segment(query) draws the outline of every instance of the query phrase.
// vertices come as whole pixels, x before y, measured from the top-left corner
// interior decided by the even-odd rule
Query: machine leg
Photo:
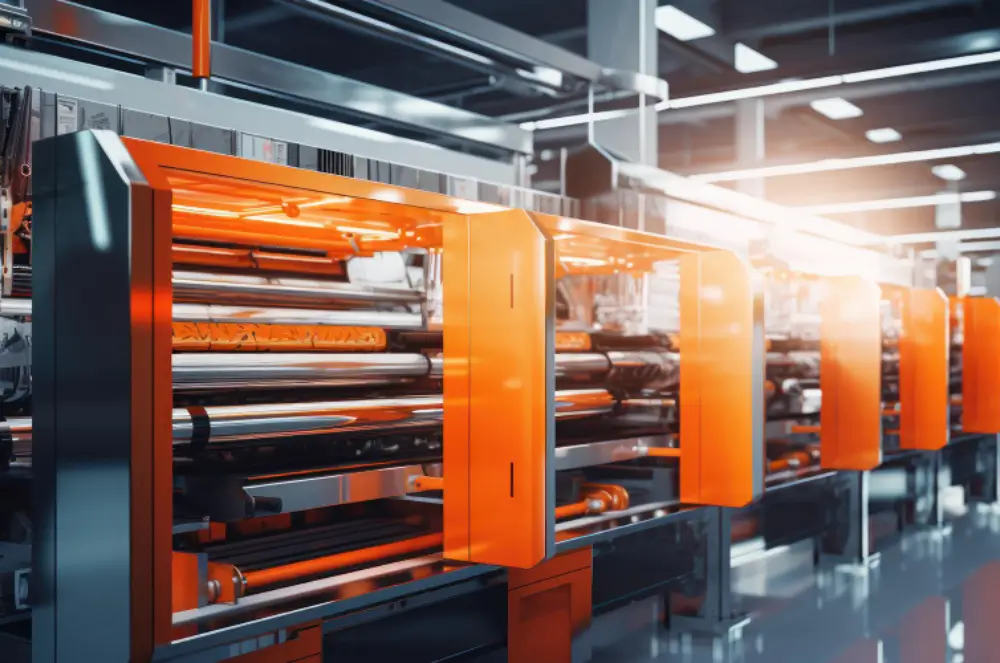
[[[315,623],[284,632],[279,635],[231,645],[234,652],[232,657],[224,659],[223,663],[322,663],[323,658],[322,651],[323,636],[321,624]],[[283,641],[277,642],[282,637]]]
[[[869,517],[869,500],[870,472],[843,472],[844,489],[841,494],[841,502],[836,511],[836,522],[831,535],[824,539],[823,552],[825,557],[846,566],[866,569],[878,565],[879,554],[872,552]]]
[[[732,599],[731,561],[731,508],[706,508],[705,594],[697,616],[681,615],[670,615],[670,626],[672,630],[718,635],[735,634],[747,621],[746,616],[734,614]]]
[[[592,613],[592,549],[588,547],[560,555],[531,569],[525,570],[510,569],[508,579],[508,663],[587,663],[591,657],[589,631]]]

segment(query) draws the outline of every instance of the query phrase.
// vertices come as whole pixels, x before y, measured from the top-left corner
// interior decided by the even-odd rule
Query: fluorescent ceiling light
[[[880,166],[960,158],[1000,152],[1000,142],[955,147],[848,158],[832,158],[811,162],[693,175],[691,179],[704,182],[722,182],[771,177],[808,174]]]
[[[880,144],[900,141],[902,137],[898,131],[892,128],[886,127],[866,131],[866,138],[871,142]]]
[[[749,47],[741,43],[736,43],[734,47],[734,65],[736,70],[741,73],[750,73],[771,70],[777,68],[778,64],[776,61]]]
[[[885,240],[899,244],[913,244],[934,243],[942,241],[953,242],[960,242],[970,240],[979,240],[1000,238],[1000,228],[986,228],[984,229],[974,229],[920,233],[887,236]]]
[[[840,85],[903,77],[929,72],[956,69],[990,63],[1000,62],[1000,50],[973,55],[956,57],[892,67],[810,79],[791,80],[739,89],[678,98],[658,102],[655,107],[660,111],[698,107],[731,102],[743,99],[760,98],[824,88],[833,88]],[[589,123],[588,115],[584,113],[539,121],[521,123],[521,127],[527,130],[555,128]],[[633,111],[617,110],[596,118],[595,121],[607,120],[622,117]],[[0,67],[6,66],[0,61]]]
[[[815,111],[833,120],[838,120],[855,118],[863,115],[863,111],[859,107],[848,101],[839,97],[827,98],[813,101],[809,104]]]
[[[965,179],[966,175],[965,171],[958,167],[952,164],[943,164],[939,165],[933,166],[931,170],[934,175],[946,181],[959,181]]]
[[[798,210],[811,214],[838,214],[911,208],[917,207],[934,206],[942,204],[966,203],[990,201],[996,199],[996,191],[977,191],[964,193],[942,193],[926,196],[851,202],[799,207]]]
[[[680,41],[689,41],[711,36],[716,33],[712,27],[695,18],[671,5],[658,6],[655,12],[655,24],[658,29]]]

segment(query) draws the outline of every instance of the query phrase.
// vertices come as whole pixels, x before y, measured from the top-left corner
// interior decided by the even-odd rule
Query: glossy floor
[[[725,636],[713,637],[671,633],[655,625],[659,605],[647,601],[596,619],[591,633],[592,663],[638,663],[648,661],[710,663],[1000,663],[1000,513],[982,507],[955,521],[946,533],[914,532],[885,549],[870,569],[813,567],[811,547],[807,544],[736,562],[733,575],[735,601],[748,621]]]

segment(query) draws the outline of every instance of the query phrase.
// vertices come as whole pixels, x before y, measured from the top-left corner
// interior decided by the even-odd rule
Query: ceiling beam
[[[797,34],[895,18],[911,14],[963,6],[972,8],[981,4],[978,0],[837,0],[832,6],[828,0],[757,0],[750,2],[743,0],[723,0],[721,13],[722,24],[727,33],[742,39],[760,39]]]

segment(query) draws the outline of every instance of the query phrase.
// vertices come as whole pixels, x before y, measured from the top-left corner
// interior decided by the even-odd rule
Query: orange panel
[[[949,352],[950,340],[948,300],[944,293],[936,289],[908,290],[903,299],[903,326],[900,344],[900,447],[905,449],[937,450],[948,444],[950,427],[949,380]]]
[[[1000,301],[992,298],[968,297],[963,299],[964,319],[963,363],[963,430],[967,432],[990,434],[1000,433]]]
[[[762,292],[756,276],[746,262],[730,252],[711,251],[704,253],[684,255],[681,259],[680,343],[681,347],[680,398],[681,500],[686,503],[737,507],[745,505],[760,495],[763,489],[763,365]]]
[[[469,360],[471,353],[470,322],[470,223],[466,216],[445,222],[443,230],[444,252],[445,258],[442,263],[442,280],[450,285],[443,289],[443,468],[448,481],[448,494],[444,500],[443,548],[445,557],[454,560],[469,561],[472,556],[470,518],[471,508],[470,463],[470,381]]]
[[[881,293],[878,285],[859,277],[847,276],[827,280],[827,292],[821,304],[821,351],[820,382],[823,398],[820,416],[821,464],[823,468],[845,470],[870,470],[881,464],[882,413],[881,390],[881,368],[882,354],[880,309]]]
[[[445,477],[448,482],[445,513],[447,555],[454,559],[524,568],[533,566],[550,554],[554,545],[554,474],[548,465],[554,452],[554,265],[552,241],[525,211],[509,211],[469,216],[466,247],[462,248],[463,231],[445,228],[444,268],[445,292]],[[462,552],[455,529],[467,529],[466,550]],[[467,502],[467,526],[457,522],[465,509],[454,502]],[[459,351],[467,343],[468,364],[463,364]],[[464,252],[467,257],[467,270],[455,262]]]
[[[549,663],[572,663],[572,646],[574,638],[584,633],[590,627],[592,607],[592,552],[590,547],[559,556],[527,572],[511,571],[509,578],[508,611],[508,660],[512,663],[544,662]]]
[[[199,608],[199,595],[198,588],[200,582],[208,582],[199,578],[199,563],[197,554],[179,552],[175,551],[172,556],[172,612],[179,612]]]

